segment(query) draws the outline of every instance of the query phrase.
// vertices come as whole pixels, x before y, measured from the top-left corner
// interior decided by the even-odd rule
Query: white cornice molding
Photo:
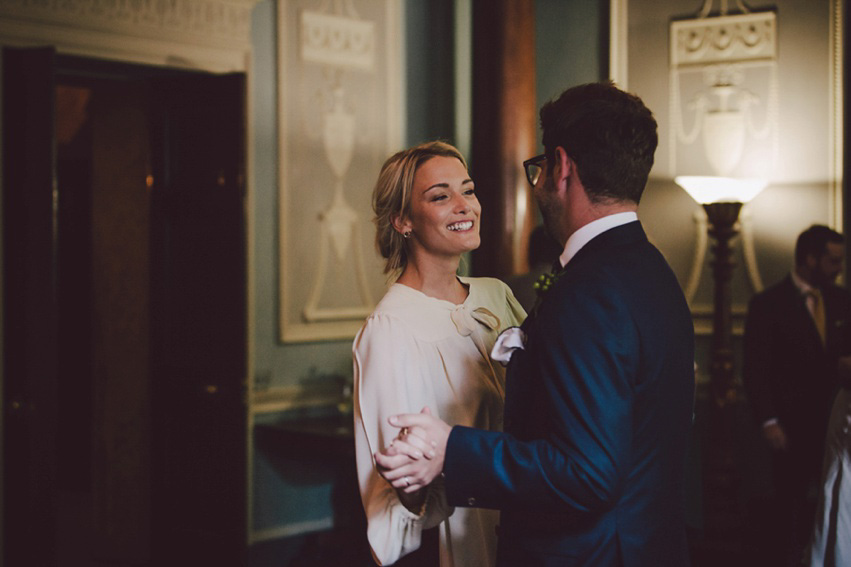
[[[1,0],[0,5],[0,36],[3,44],[22,46],[53,45],[61,53],[133,62],[222,72],[245,70],[251,46],[251,11],[258,0]]]

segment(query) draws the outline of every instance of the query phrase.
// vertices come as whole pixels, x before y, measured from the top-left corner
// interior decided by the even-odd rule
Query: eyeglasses
[[[542,163],[546,161],[546,154],[540,154],[529,159],[523,162],[523,165],[528,182],[534,187],[536,184],[543,170]]]

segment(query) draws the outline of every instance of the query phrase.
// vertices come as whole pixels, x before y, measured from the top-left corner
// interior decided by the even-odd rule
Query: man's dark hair
[[[543,143],[548,161],[552,164],[556,147],[561,146],[576,164],[579,177],[592,203],[607,200],[639,202],[653,164],[655,151],[658,141],[656,122],[651,112],[638,97],[618,89],[611,81],[580,85],[566,90],[558,99],[548,102],[541,108],[540,117],[543,134]]]
[[[795,248],[795,261],[796,265],[801,265],[805,264],[807,256],[811,254],[818,259],[825,253],[828,242],[840,244],[844,243],[844,238],[842,234],[824,225],[813,225],[798,236]]]

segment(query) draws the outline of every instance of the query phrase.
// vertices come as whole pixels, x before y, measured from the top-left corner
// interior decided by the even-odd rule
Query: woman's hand
[[[424,458],[413,459],[405,455],[390,455],[380,452],[374,455],[379,470],[383,469],[382,476],[395,488],[403,490],[408,493],[412,493],[430,484],[442,471],[446,445],[452,427],[433,416],[426,406],[420,414],[406,414],[389,417],[389,422],[405,433],[403,442],[416,448]]]
[[[376,467],[379,473],[391,486],[393,482],[384,475],[402,466],[408,465],[424,458],[429,459],[434,455],[428,445],[418,437],[411,434],[407,428],[403,428],[390,445],[379,453],[386,461],[392,463],[392,467],[381,466],[376,462]],[[404,490],[410,486],[410,481],[403,487],[393,487],[403,505],[410,511],[416,514],[420,513],[425,500],[427,487],[420,487],[410,493]]]

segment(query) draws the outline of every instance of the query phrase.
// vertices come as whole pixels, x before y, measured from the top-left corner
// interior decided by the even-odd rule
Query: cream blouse
[[[353,342],[355,443],[359,486],[368,524],[367,534],[374,558],[381,565],[391,564],[420,546],[422,530],[440,524],[440,566],[445,567],[491,566],[495,563],[497,511],[471,508],[455,509],[447,505],[439,478],[429,488],[422,516],[409,512],[399,500],[395,490],[376,472],[373,454],[388,446],[399,431],[387,423],[388,416],[401,413],[418,413],[425,406],[450,425],[462,425],[491,430],[501,430],[504,398],[504,368],[490,359],[489,354],[499,332],[523,321],[525,313],[506,285],[496,278],[460,278],[469,289],[468,298],[460,305],[430,297],[402,284],[393,284],[360,331]]]

